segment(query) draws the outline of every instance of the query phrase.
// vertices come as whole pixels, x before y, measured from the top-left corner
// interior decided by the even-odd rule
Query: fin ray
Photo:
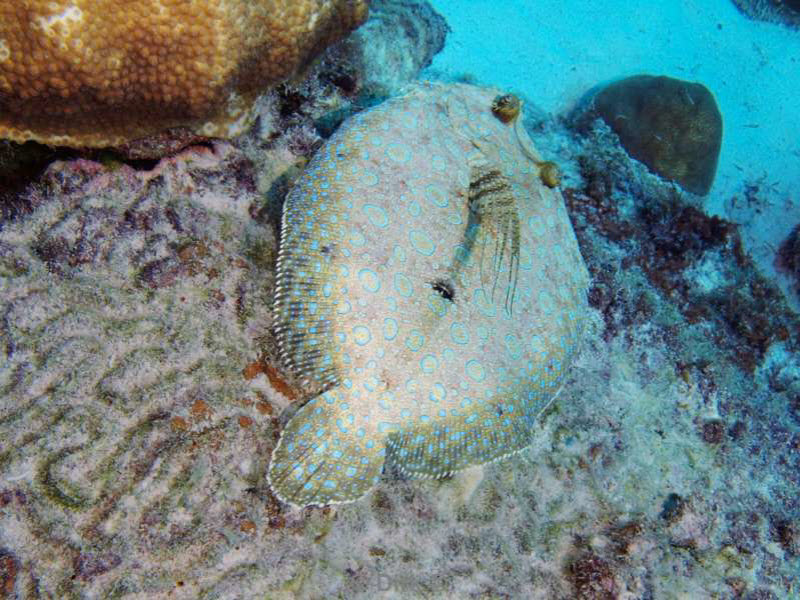
[[[508,281],[506,287],[505,307],[508,314],[512,313],[518,275],[521,238],[519,216],[517,202],[509,180],[497,169],[487,164],[474,164],[470,170],[469,204],[471,213],[475,214],[483,234],[480,262],[482,278],[483,253],[489,237],[494,237],[494,255],[490,261],[493,273],[492,292],[493,296],[508,252]]]
[[[278,444],[273,451],[268,473],[269,483],[274,493],[282,501],[296,506],[323,505],[353,501],[367,493],[379,480],[384,462],[384,441],[371,439],[368,432],[363,438],[356,437],[352,427],[344,428],[341,423],[349,420],[342,407],[347,396],[342,386],[337,386],[312,399],[293,416],[283,431]]]
[[[486,407],[474,422],[468,423],[464,417],[458,423],[451,419],[444,423],[423,428],[419,427],[390,435],[387,440],[387,463],[406,476],[414,478],[440,478],[474,465],[488,463],[523,450],[530,444],[532,430],[536,415],[529,412],[521,412],[505,420],[495,412],[496,403],[487,403]]]
[[[287,196],[282,219],[281,240],[276,272],[276,289],[273,308],[274,326],[280,355],[284,364],[295,376],[324,385],[336,384],[339,380],[331,331],[331,325],[335,318],[337,303],[331,293],[338,235],[336,231],[337,208],[331,203],[324,207],[318,199],[318,191],[314,189],[314,179],[306,175]]]

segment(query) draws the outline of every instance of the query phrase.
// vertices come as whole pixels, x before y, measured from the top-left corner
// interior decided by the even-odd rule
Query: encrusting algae
[[[284,209],[274,312],[281,355],[294,374],[324,391],[299,409],[287,425],[273,454],[267,477],[280,500],[299,506],[355,501],[377,483],[386,464],[409,477],[441,477],[464,468],[510,455],[528,446],[536,418],[560,390],[564,375],[581,337],[586,310],[587,274],[560,192],[541,183],[539,158],[517,117],[505,122],[493,112],[494,91],[471,86],[426,84],[352,118],[321,148],[287,198]]]
[[[0,137],[17,142],[32,140],[53,145],[98,147],[115,146],[173,127],[186,127],[200,135],[228,138],[241,132],[250,121],[251,105],[258,93],[303,69],[317,54],[365,21],[369,8],[366,0],[138,0],[4,0],[0,4]]]

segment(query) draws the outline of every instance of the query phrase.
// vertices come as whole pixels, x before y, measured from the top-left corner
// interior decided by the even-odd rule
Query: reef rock
[[[722,117],[711,92],[704,85],[662,76],[639,75],[611,83],[593,95],[577,119],[580,124],[599,117],[618,135],[625,150],[634,158],[645,164],[650,170],[664,178],[675,182],[689,192],[700,195],[707,194],[713,183],[722,140]]]
[[[798,224],[782,242],[777,251],[775,262],[777,268],[793,280],[793,286],[796,293],[800,295],[800,224]]]
[[[433,9],[429,3],[423,0],[373,0],[370,4],[370,16],[366,23],[343,43],[348,47],[349,60],[353,62],[360,75],[362,92],[374,97],[385,97],[395,93],[410,80],[414,79],[421,69],[429,66],[433,57],[443,48],[449,28],[444,18]]]
[[[282,357],[295,374],[326,390],[303,406],[285,428],[268,472],[272,488],[281,499],[300,506],[355,500],[376,484],[385,466],[411,477],[440,477],[517,452],[529,445],[535,420],[560,389],[580,336],[585,315],[588,277],[559,191],[544,184],[545,167],[520,123],[519,106],[496,91],[464,85],[424,85],[347,121],[316,155],[285,201],[277,279],[275,318]],[[500,118],[506,105],[517,106],[512,118]]]
[[[303,69],[323,49],[362,23],[367,17],[367,0],[234,0],[229,2],[93,0],[70,2],[66,0],[6,0],[0,6],[0,137],[19,142],[33,140],[48,144],[81,147],[116,146],[170,127],[185,127],[202,136],[229,137],[241,131],[250,121],[252,102],[259,92]]]
[[[782,24],[796,29],[800,27],[800,0],[733,0],[733,2],[740,11],[752,19]]]

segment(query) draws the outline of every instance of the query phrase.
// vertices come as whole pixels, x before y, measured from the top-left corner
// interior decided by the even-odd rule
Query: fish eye
[[[443,298],[451,302],[454,302],[455,295],[455,291],[452,283],[446,280],[442,279],[438,279],[431,283],[431,288],[435,291]]]
[[[491,108],[494,115],[502,122],[506,124],[511,123],[519,114],[521,110],[521,102],[519,98],[512,94],[504,94],[496,97],[493,101]]]

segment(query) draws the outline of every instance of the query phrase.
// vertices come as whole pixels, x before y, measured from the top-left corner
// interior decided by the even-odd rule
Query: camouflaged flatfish
[[[518,119],[500,119],[491,109],[498,92],[471,86],[426,84],[348,120],[318,152],[288,196],[284,208],[274,312],[281,353],[288,368],[326,391],[308,401],[289,421],[273,454],[268,475],[273,492],[282,500],[299,506],[354,501],[376,484],[386,464],[409,477],[437,477],[515,453],[529,444],[536,417],[558,392],[580,336],[585,315],[588,277],[560,192],[543,185],[539,172],[542,164]]]

